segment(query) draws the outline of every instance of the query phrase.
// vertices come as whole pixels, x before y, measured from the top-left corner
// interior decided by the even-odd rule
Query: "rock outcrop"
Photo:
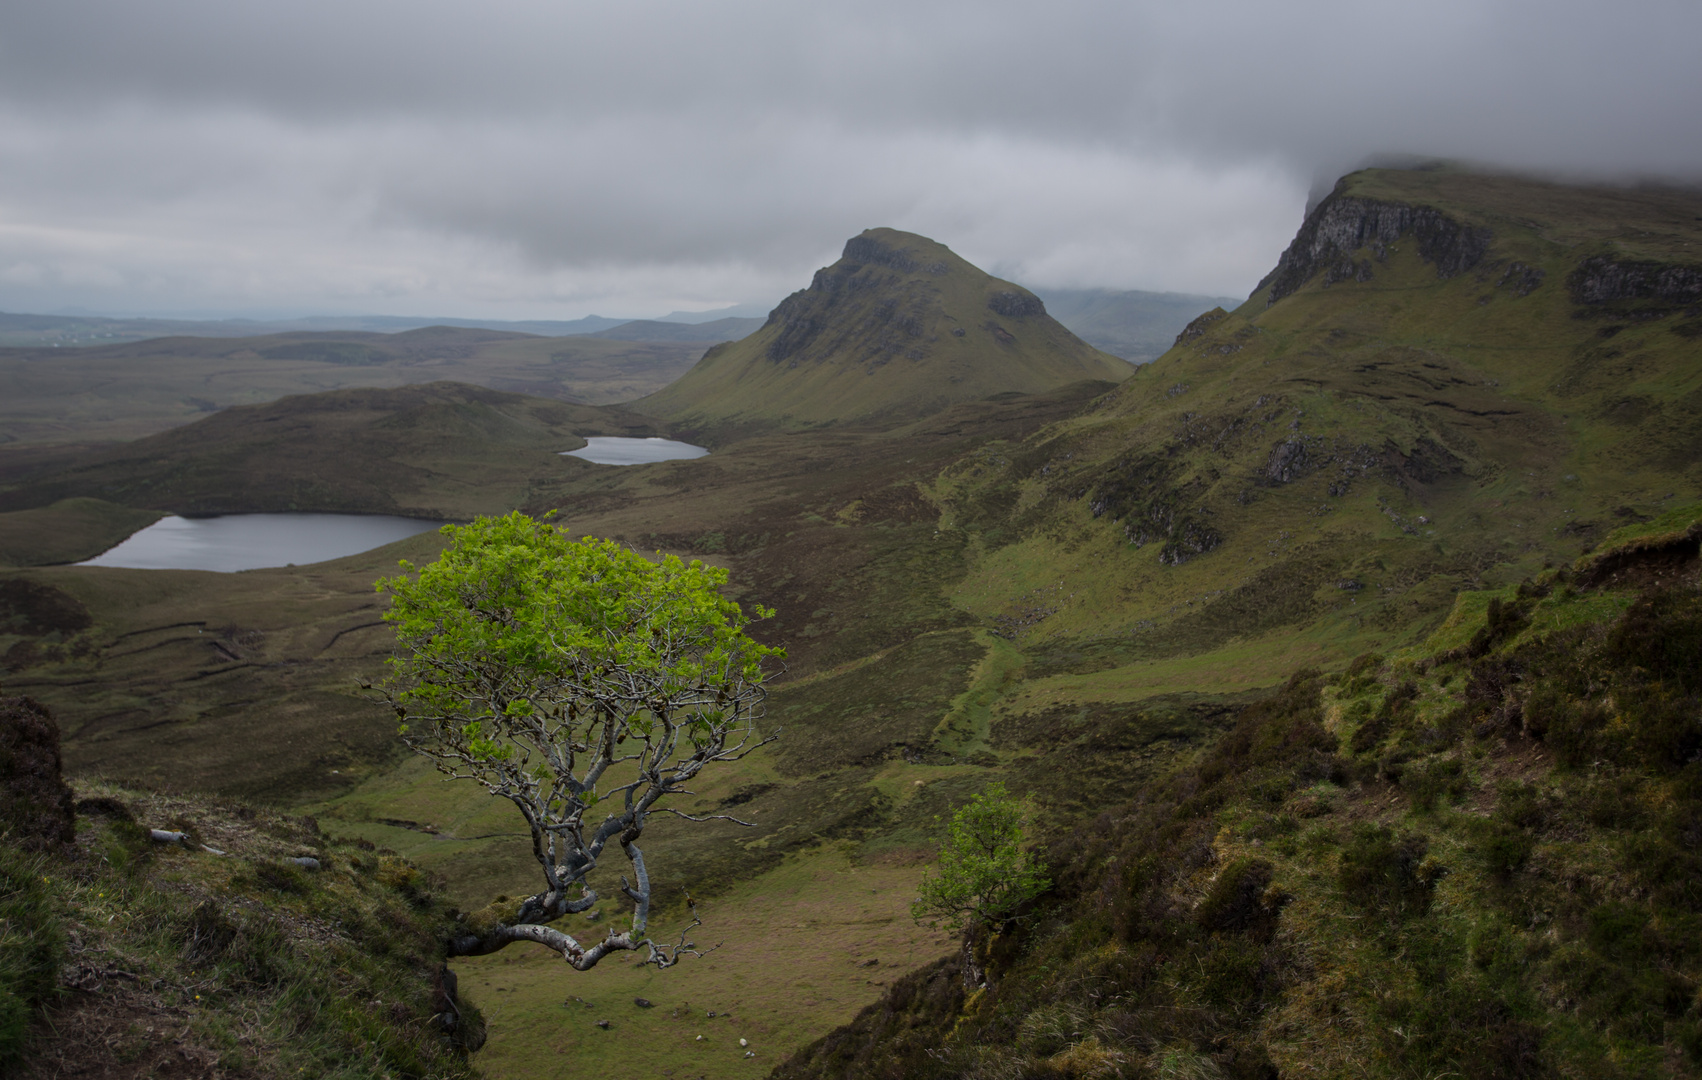
[[[1486,255],[1493,234],[1487,229],[1465,224],[1435,208],[1346,196],[1341,185],[1313,209],[1276,267],[1257,287],[1268,288],[1267,306],[1289,296],[1320,273],[1326,274],[1326,285],[1347,280],[1367,281],[1375,274],[1370,259],[1355,260],[1354,253],[1368,247],[1379,260],[1385,256],[1387,248],[1405,234],[1415,236],[1419,257],[1436,268],[1439,279],[1454,277],[1476,266]]]
[[[1702,267],[1635,260],[1619,260],[1603,254],[1584,259],[1567,279],[1567,286],[1574,300],[1581,304],[1597,305],[1621,301],[1654,301],[1675,304],[1694,304],[1702,301]]]

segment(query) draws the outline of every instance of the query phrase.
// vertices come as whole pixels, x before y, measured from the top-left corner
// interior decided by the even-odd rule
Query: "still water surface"
[[[390,516],[302,513],[236,514],[192,520],[171,515],[136,533],[108,551],[79,565],[153,569],[196,569],[225,572],[290,565],[303,565],[355,554],[442,526],[442,522]]]
[[[615,437],[586,437],[587,446],[578,450],[562,452],[563,456],[575,456],[594,463],[614,465],[632,465],[671,460],[693,459],[710,454],[708,449],[683,442],[655,437],[647,438]]]

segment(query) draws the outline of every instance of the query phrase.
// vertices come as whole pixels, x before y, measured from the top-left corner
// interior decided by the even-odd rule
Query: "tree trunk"
[[[970,990],[987,988],[990,984],[985,967],[985,954],[989,945],[988,936],[984,928],[972,924],[965,928],[962,945],[962,967],[965,986]]]

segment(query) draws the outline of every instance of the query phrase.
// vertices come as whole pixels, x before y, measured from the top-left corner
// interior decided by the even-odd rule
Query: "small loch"
[[[77,565],[149,569],[196,569],[223,572],[309,564],[356,554],[441,526],[444,522],[391,516],[311,513],[275,513],[267,514],[237,514],[203,518],[166,517],[132,535],[104,553]]]
[[[622,437],[594,437],[586,436],[587,446],[577,450],[562,452],[563,456],[574,456],[593,463],[620,466],[699,458],[710,453],[708,449],[683,442],[656,437],[644,438]]]

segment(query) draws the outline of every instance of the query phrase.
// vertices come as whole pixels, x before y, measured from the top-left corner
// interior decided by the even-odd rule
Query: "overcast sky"
[[[875,224],[921,231],[989,270],[1033,286],[1095,286],[1245,295],[1292,237],[1314,178],[1385,152],[1456,157],[1586,175],[1702,178],[1702,4],[1695,0],[1284,0],[974,2],[754,0],[289,0],[14,0],[0,7],[0,311],[49,311],[76,305],[107,312],[357,312],[511,318],[644,315],[778,300],[836,257],[846,237]]]

